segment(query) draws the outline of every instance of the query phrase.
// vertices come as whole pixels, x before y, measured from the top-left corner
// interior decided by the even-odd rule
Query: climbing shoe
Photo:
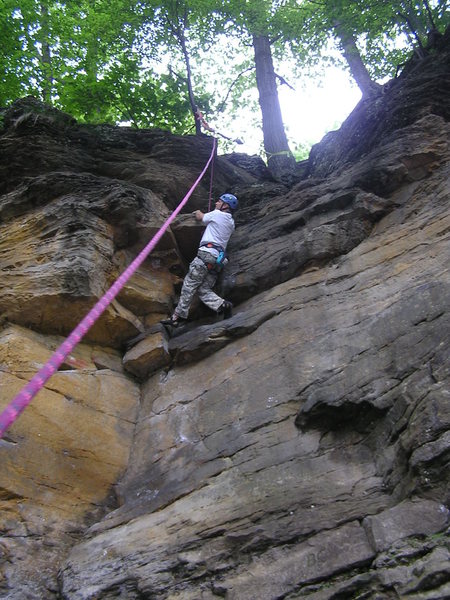
[[[169,318],[161,321],[160,321],[162,325],[169,326],[176,328],[186,323],[186,319],[174,315]]]
[[[220,307],[218,312],[223,314],[225,319],[232,317],[233,304],[230,302],[225,300]]]

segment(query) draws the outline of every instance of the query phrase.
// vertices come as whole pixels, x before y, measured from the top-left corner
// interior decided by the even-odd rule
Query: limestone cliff
[[[214,195],[225,190],[238,194],[241,204],[222,289],[235,304],[234,317],[222,322],[198,305],[193,308],[195,323],[170,340],[158,322],[174,306],[182,277],[202,233],[189,212],[207,208],[209,181],[206,177],[163,240],[76,349],[0,442],[0,598],[11,599],[84,599],[257,600],[306,598],[316,600],[351,598],[428,600],[450,598],[449,495],[449,317],[450,35],[430,58],[412,64],[376,98],[361,102],[339,131],[326,136],[297,171],[290,185],[272,180],[261,159],[235,154],[215,158]],[[212,152],[210,137],[177,137],[163,131],[86,126],[27,97],[3,112],[0,136],[0,315],[0,407],[7,404],[140,250],[185,194]]]

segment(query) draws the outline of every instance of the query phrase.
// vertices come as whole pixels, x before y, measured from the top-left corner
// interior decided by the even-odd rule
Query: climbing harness
[[[213,248],[219,252],[218,256],[216,257],[215,262],[208,262],[204,261],[209,271],[210,270],[214,269],[220,272],[224,266],[229,262],[227,255],[224,249],[219,245],[212,242],[202,242],[199,248],[201,249],[202,247]]]
[[[213,248],[219,252],[219,253],[224,251],[222,247],[222,246],[212,242],[204,242],[200,244],[200,248],[204,247]]]
[[[30,403],[33,398],[60,366],[117,295],[122,288],[156,246],[167,229],[184,206],[203,177],[212,161],[216,148],[216,140],[213,136],[213,146],[211,154],[204,168],[193,185],[178,206],[167,219],[155,235],[110,288],[75,328],[72,332],[53,354],[47,362],[0,414],[0,438]]]

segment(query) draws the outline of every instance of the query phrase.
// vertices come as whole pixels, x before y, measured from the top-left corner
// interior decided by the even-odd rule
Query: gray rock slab
[[[444,504],[430,500],[417,498],[413,500],[406,500],[398,505],[377,515],[367,517],[363,523],[376,550],[381,551],[387,549],[395,542],[403,538],[411,536],[428,535],[442,531],[449,525],[450,512]]]
[[[217,591],[224,592],[229,600],[239,600],[243,598],[250,600],[259,600],[263,598],[277,598],[308,582],[328,577],[340,571],[355,568],[369,563],[374,556],[374,551],[371,547],[363,530],[359,523],[351,523],[341,528],[322,533],[309,539],[307,542],[279,548],[267,552],[244,567],[240,575],[230,580],[225,579],[224,583],[217,585]]]

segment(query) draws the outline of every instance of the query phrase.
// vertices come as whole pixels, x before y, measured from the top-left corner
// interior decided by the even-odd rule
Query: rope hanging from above
[[[212,211],[211,210],[212,204],[212,191],[214,172],[214,159],[215,153],[213,153],[213,157],[211,161],[210,183],[209,192],[208,212]],[[216,141],[214,137],[214,146],[216,145]]]

